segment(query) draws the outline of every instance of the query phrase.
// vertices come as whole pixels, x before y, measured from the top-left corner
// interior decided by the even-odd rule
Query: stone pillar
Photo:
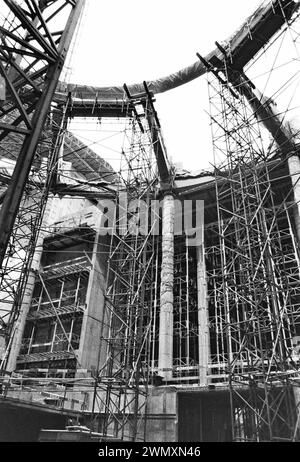
[[[295,204],[293,208],[294,217],[297,234],[299,245],[300,243],[300,160],[298,155],[293,155],[288,158],[288,166],[292,184],[293,186],[294,200]]]
[[[198,332],[199,338],[198,342],[199,354],[199,385],[207,385],[208,381],[207,378],[210,349],[209,327],[208,320],[208,306],[207,285],[206,272],[205,257],[204,246],[202,242],[197,248],[197,282],[198,304]]]
[[[173,292],[174,270],[174,220],[175,206],[173,194],[166,194],[163,200],[162,213],[162,252],[161,275],[160,298],[160,310],[159,333],[159,347],[158,370],[159,375],[168,380],[172,378],[173,358]]]

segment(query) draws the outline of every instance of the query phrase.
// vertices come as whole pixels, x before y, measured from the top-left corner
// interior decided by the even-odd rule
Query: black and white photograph
[[[89,460],[105,458],[132,460],[142,457],[189,457],[207,460],[218,454],[224,457],[265,447],[263,443],[277,443],[273,451],[300,440],[300,2],[296,0],[185,0],[0,0],[0,446],[26,457],[38,453],[57,457],[63,447],[70,458],[77,454]]]

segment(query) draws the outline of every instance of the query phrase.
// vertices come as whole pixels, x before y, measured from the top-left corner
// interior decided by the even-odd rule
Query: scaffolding
[[[80,101],[70,98],[48,116],[48,124],[32,161],[31,171],[23,186],[22,197],[1,272],[1,326],[5,329],[8,353],[13,339],[13,328],[18,320],[25,290],[34,290],[26,323],[17,369],[26,375],[31,364],[48,377],[30,377],[38,385],[30,391],[49,393],[58,389],[55,398],[61,408],[70,384],[75,392],[84,388],[87,394],[94,390],[90,424],[106,437],[137,441],[146,439],[149,387],[162,381],[158,374],[161,270],[162,261],[160,212],[151,200],[163,197],[163,193],[177,193],[172,171],[167,163],[159,122],[153,104],[153,96],[144,83],[144,92],[134,96],[124,85],[124,99],[113,101]],[[292,182],[287,165],[288,144],[282,152],[283,130],[272,134],[280,147],[272,144],[253,113],[253,105],[249,104],[251,83],[240,68],[233,68],[233,60],[243,60],[241,66],[261,48],[260,40],[255,39],[255,49],[249,50],[249,34],[245,24],[244,39],[232,55],[218,44],[218,58],[207,65],[214,75],[209,82],[211,113],[215,157],[213,191],[206,194],[211,203],[207,204],[205,234],[206,261],[200,271],[197,249],[189,247],[185,235],[174,236],[173,331],[173,352],[172,375],[163,383],[230,386],[233,440],[238,441],[274,441],[299,439],[297,408],[293,391],[299,386],[299,356],[297,343],[300,336],[299,246],[294,221],[295,201]],[[107,230],[110,237],[104,311],[100,323],[98,367],[81,380],[76,351],[79,347],[89,273],[94,268],[87,256],[46,265],[38,273],[30,267],[36,250],[40,255],[44,233],[42,223],[49,191],[89,198],[105,213],[105,197],[110,196],[114,207],[114,216],[108,218]],[[37,109],[46,74],[57,56],[54,52],[60,36],[54,30],[55,44],[36,1],[4,2],[12,9],[1,30],[11,44],[3,39],[0,61],[9,69],[13,44],[21,47],[25,63],[16,59],[10,73],[0,68],[13,97],[1,106],[0,142],[13,166],[21,156],[27,136],[31,136],[31,114]],[[99,125],[121,117],[125,128],[120,170],[116,175],[107,164],[100,168],[98,155],[83,150],[84,146],[65,131],[69,117],[99,117]],[[207,276],[210,346],[204,348],[199,299],[199,284],[206,291],[205,267]],[[292,12],[295,4],[278,0],[267,12],[283,21],[284,9]],[[4,167],[0,172],[1,200],[5,201],[12,177]],[[51,19],[77,2],[44,2],[54,9]],[[63,164],[66,159],[82,170],[82,175],[64,175]],[[98,250],[100,226],[93,235],[93,253]],[[269,38],[277,27],[271,20],[265,39]],[[23,386],[26,376],[12,381]],[[34,38],[39,45],[36,50],[29,44]],[[202,362],[206,353],[210,355],[208,365]],[[29,17],[37,22],[33,28],[28,21]],[[61,226],[73,228],[72,220]],[[68,151],[61,156],[63,143]],[[59,243],[60,223],[56,223]],[[0,366],[5,370],[5,359]],[[244,50],[252,51],[247,57]]]
[[[153,116],[154,106],[146,93],[137,97],[129,95],[129,101],[132,113],[127,115],[120,169],[120,178],[117,205],[111,225],[111,237],[108,261],[105,307],[101,340],[107,360],[101,365],[96,378],[94,401],[94,418],[101,416],[98,429],[105,435],[112,435],[116,438],[136,441],[145,439],[148,386],[150,379],[151,363],[150,359],[154,349],[157,356],[157,317],[159,302],[159,273],[158,252],[159,240],[154,231],[160,218],[149,212],[151,199],[155,198],[157,187],[157,178],[155,152],[157,141],[149,121]]]
[[[5,83],[5,91],[2,99],[0,115],[1,120],[0,137],[4,166],[4,173],[1,177],[1,266],[0,283],[1,287],[0,326],[6,342],[6,354],[1,364],[1,369],[6,369],[6,361],[14,338],[15,326],[18,319],[27,284],[32,284],[32,263],[35,252],[40,245],[39,235],[50,189],[55,181],[58,157],[61,141],[59,134],[64,122],[63,110],[50,111],[51,102],[63,62],[83,5],[82,1],[70,3],[71,2],[46,2],[42,5],[35,1],[23,2],[1,2],[1,46],[0,71]],[[67,31],[57,31],[57,21],[65,24]]]
[[[69,364],[68,368],[71,368],[70,364],[76,362],[76,356],[73,351],[79,348],[82,319],[86,304],[86,293],[91,265],[87,257],[79,257],[74,259],[46,266],[39,273],[39,278],[36,280],[30,309],[27,318],[21,349],[18,358],[18,369],[31,368],[36,363],[43,361],[46,368],[47,360],[53,364],[64,358]],[[73,367],[75,372],[76,363]]]
[[[186,236],[176,236],[174,243],[175,250],[174,271],[174,328],[173,333],[174,337],[173,378],[174,382],[183,383],[199,383],[199,341],[198,296],[197,287],[199,283],[197,280],[197,258],[195,249],[187,245]]]
[[[218,372],[230,386],[233,440],[238,441],[291,441],[299,438],[297,427],[297,409],[293,388],[299,386],[299,358],[293,354],[295,340],[300,331],[299,249],[295,227],[293,223],[293,190],[287,166],[287,161],[266,135],[260,123],[255,116],[243,91],[232,85],[230,64],[225,56],[217,72],[209,75],[209,90],[215,165],[215,172],[217,223],[211,225],[212,235],[207,252],[207,263],[210,282],[209,286],[212,359],[219,367]]]

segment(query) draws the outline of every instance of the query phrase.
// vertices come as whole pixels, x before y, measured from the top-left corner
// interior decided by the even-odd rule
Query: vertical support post
[[[162,252],[161,275],[160,298],[160,313],[159,336],[159,350],[158,369],[159,373],[166,381],[172,379],[173,357],[173,292],[174,270],[174,223],[175,205],[173,195],[168,193],[163,200],[162,215]]]
[[[54,325],[53,336],[52,335],[51,350],[50,348],[51,354],[54,350],[55,340],[57,328],[57,323],[58,325],[57,320]]]
[[[197,248],[197,283],[198,305],[198,337],[199,359],[199,385],[207,385],[208,381],[207,377],[210,346],[208,319],[207,285],[206,274],[205,255],[204,246],[202,242]]]
[[[189,303],[189,277],[190,279],[189,270],[189,246],[187,245],[188,239],[186,236],[186,251],[185,255],[186,259],[186,366],[190,366],[190,322]]]
[[[35,331],[35,325],[33,325],[32,328],[31,332],[30,339],[27,351],[27,354],[31,354],[30,353],[32,347]]]
[[[73,330],[74,322],[74,318],[72,318],[71,323],[68,342],[68,351],[70,351],[70,345],[72,344]]]

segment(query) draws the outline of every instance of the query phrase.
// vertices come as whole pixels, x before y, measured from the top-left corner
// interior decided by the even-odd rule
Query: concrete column
[[[288,158],[288,166],[292,184],[293,186],[294,198],[295,204],[293,208],[294,217],[295,223],[298,239],[300,245],[300,160],[297,155],[293,155]]]
[[[108,243],[101,243],[101,238],[97,232],[95,238],[91,263],[93,268],[90,271],[86,297],[86,303],[87,307],[84,314],[81,331],[78,357],[81,368],[88,369],[96,369],[101,368],[107,358],[106,355],[106,342],[102,341],[101,334],[107,338],[107,322],[105,308],[106,276],[106,261],[107,255],[103,253]]]
[[[17,358],[20,352],[27,316],[29,312],[31,304],[34,287],[35,286],[36,274],[39,269],[43,248],[43,244],[45,235],[45,231],[40,231],[37,239],[36,246],[30,269],[19,315],[12,332],[12,341],[6,366],[6,370],[9,372],[15,371],[17,363]],[[43,222],[43,229],[47,226],[50,213],[51,213],[52,199],[49,199],[45,210]]]
[[[161,275],[160,298],[160,310],[159,333],[159,348],[158,371],[159,375],[168,380],[172,378],[173,357],[173,292],[174,270],[174,223],[175,205],[173,195],[168,194],[163,198],[162,217],[162,252]]]
[[[208,312],[207,280],[206,275],[205,255],[203,243],[197,247],[197,282],[198,304],[198,332],[199,338],[198,342],[199,354],[199,385],[207,385],[208,381],[207,379],[209,355],[210,353],[210,339],[209,335]]]

